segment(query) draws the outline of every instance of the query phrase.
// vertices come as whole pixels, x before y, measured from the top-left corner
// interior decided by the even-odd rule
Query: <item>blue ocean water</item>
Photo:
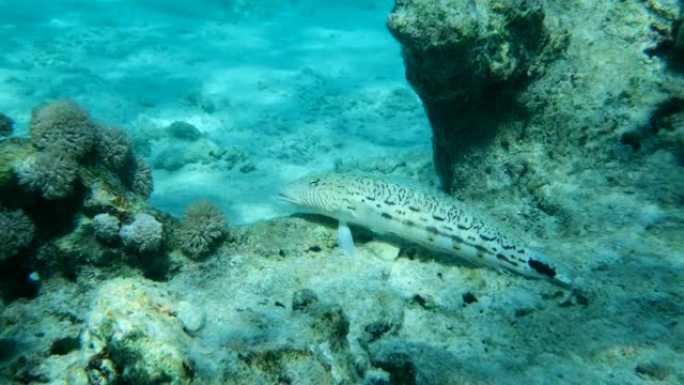
[[[250,0],[0,0],[0,359],[0,384],[544,384],[684,384],[684,212],[682,208],[684,141],[681,4],[674,1],[580,1]],[[283,191],[294,180],[307,176],[305,185]]]
[[[267,201],[279,184],[312,169],[331,169],[335,160],[354,161],[367,156],[381,157],[398,149],[427,148],[430,130],[418,101],[404,79],[398,45],[386,31],[384,21],[391,2],[359,1],[342,5],[335,2],[233,2],[209,1],[201,3],[162,1],[140,3],[135,1],[49,2],[38,4],[31,2],[6,2],[2,16],[6,50],[13,53],[3,57],[4,96],[1,102],[7,114],[15,117],[17,134],[25,134],[31,108],[45,100],[74,99],[98,119],[129,131],[153,166],[156,185],[152,201],[159,208],[179,215],[187,202],[208,197],[220,202],[236,223],[251,222],[281,213]],[[176,120],[194,124],[207,141],[190,149],[159,133]],[[214,147],[230,152],[228,164],[215,164],[204,154]],[[406,111],[395,118],[393,110],[397,103]],[[237,170],[241,167],[251,170],[248,174]],[[246,189],[264,192],[244,194]],[[397,131],[396,124],[407,126]]]

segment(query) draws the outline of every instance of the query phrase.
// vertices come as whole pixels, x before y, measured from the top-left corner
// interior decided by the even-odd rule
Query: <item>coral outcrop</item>
[[[84,361],[88,363],[85,368],[90,384],[118,384],[122,383],[183,385],[192,383],[193,365],[187,352],[190,343],[189,338],[183,331],[183,325],[174,317],[172,305],[157,289],[131,280],[119,280],[108,281],[99,291],[95,299],[93,308],[86,322],[86,328],[83,334],[83,349]]]
[[[446,187],[451,188],[451,163],[472,146],[490,139],[495,134],[502,122],[519,113],[516,98],[536,76],[542,72],[546,62],[552,60],[561,52],[565,43],[562,30],[550,30],[546,23],[546,10],[541,0],[484,1],[451,1],[433,2],[418,0],[397,0],[388,20],[389,29],[401,44],[407,79],[422,99],[434,133],[433,141],[436,163]]]
[[[17,296],[34,295],[40,282],[36,277],[48,277],[59,274],[75,278],[79,270],[88,264],[115,269],[127,266],[138,268],[147,276],[157,279],[165,278],[173,266],[181,263],[172,251],[174,245],[166,241],[177,224],[177,220],[154,209],[146,201],[153,189],[152,173],[145,160],[134,153],[129,137],[123,130],[96,123],[84,109],[73,101],[58,101],[40,105],[32,113],[28,138],[9,138],[0,142],[0,223],[4,231],[0,237],[0,262],[4,281],[0,291],[3,297],[11,299]],[[192,230],[183,250],[190,255],[208,255],[226,231],[222,216],[208,204],[191,213]],[[23,286],[33,288],[24,291]]]
[[[531,220],[528,226],[542,236],[550,234],[576,236],[588,231],[620,232],[631,223],[638,227],[651,226],[638,208],[669,209],[681,201],[684,188],[680,145],[683,79],[659,55],[664,37],[674,34],[679,11],[673,2],[578,2],[504,1],[445,1],[397,0],[387,25],[401,44],[408,80],[422,99],[433,130],[434,160],[444,188],[467,201],[480,202],[486,209],[509,219],[513,212]],[[615,203],[613,211],[606,211],[601,202],[611,196]],[[594,220],[599,211],[601,216],[613,218],[607,227]]]

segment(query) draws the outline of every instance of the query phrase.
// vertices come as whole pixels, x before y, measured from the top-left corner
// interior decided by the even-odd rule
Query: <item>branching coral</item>
[[[187,207],[185,211],[185,215],[181,223],[175,233],[175,238],[178,245],[185,254],[193,258],[197,258],[210,252],[227,234],[227,224],[225,218],[218,207],[209,201],[199,201]]]

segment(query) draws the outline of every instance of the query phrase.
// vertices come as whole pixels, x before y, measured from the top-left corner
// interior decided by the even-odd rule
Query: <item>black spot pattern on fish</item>
[[[399,185],[370,177],[342,175],[314,179],[309,184],[319,195],[310,203],[315,206],[320,205],[325,209],[341,209],[357,215],[360,207],[369,208],[375,212],[375,216],[389,222],[393,222],[404,227],[393,228],[391,224],[382,224],[403,236],[415,239],[423,238],[425,243],[440,241],[440,248],[445,239],[450,251],[457,254],[469,251],[465,256],[472,255],[476,258],[488,259],[490,263],[499,264],[512,269],[526,264],[538,274],[553,278],[557,276],[556,270],[550,264],[534,259],[530,259],[526,249],[520,247],[517,241],[496,230],[495,222],[489,223],[486,217],[479,217],[476,210],[472,213],[462,202],[440,193],[431,193],[421,189],[415,190]],[[417,235],[411,236],[412,231]]]
[[[475,244],[475,245],[472,246],[479,251],[486,252],[490,251],[485,247],[484,246]]]
[[[498,236],[489,234],[481,233],[479,235],[481,239],[485,240],[486,241],[493,241],[497,239],[497,237]]]
[[[500,244],[504,249],[509,250],[514,249],[517,247],[515,243],[510,240],[506,238],[501,237],[500,242]]]
[[[450,235],[449,237],[454,243],[458,243],[459,244],[464,243],[464,242],[463,238],[460,237],[455,235]]]
[[[528,262],[529,266],[533,268],[537,273],[553,278],[557,273],[554,269],[547,264],[537,260],[531,259]]]
[[[433,213],[432,218],[438,221],[440,221],[440,222],[445,220],[445,218],[435,214],[434,215]]]
[[[396,192],[396,196],[399,202],[400,202],[404,201],[407,193],[405,188],[399,187]]]
[[[518,263],[509,259],[509,258],[504,255],[500,253],[497,253],[496,255],[497,259],[505,262],[513,266],[518,266]]]

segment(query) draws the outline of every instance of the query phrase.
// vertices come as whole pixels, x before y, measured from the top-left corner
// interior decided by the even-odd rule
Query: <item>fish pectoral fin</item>
[[[356,253],[353,237],[350,229],[347,223],[343,221],[339,221],[337,234],[338,238],[338,244],[340,248],[341,248],[345,255],[350,256],[354,256]]]

